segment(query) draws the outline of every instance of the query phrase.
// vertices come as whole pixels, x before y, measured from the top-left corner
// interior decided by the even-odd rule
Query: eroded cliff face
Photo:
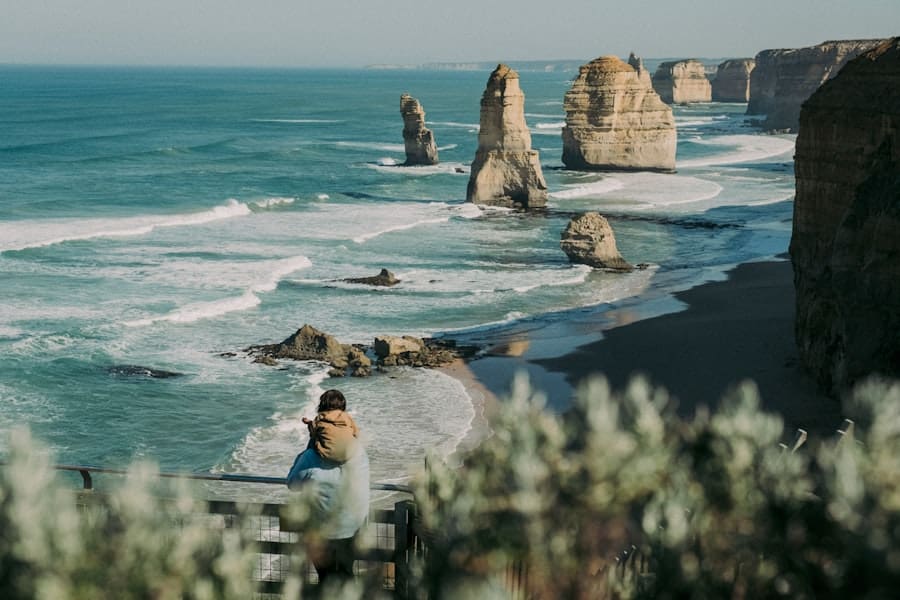
[[[835,76],[848,61],[878,45],[882,40],[849,40],[845,41],[831,41],[807,48],[764,50],[755,56],[756,66],[751,74],[749,103],[747,115],[766,115],[766,119],[761,123],[765,129],[797,131],[801,106],[824,82]]]
[[[868,374],[900,375],[900,38],[894,38],[848,63],[837,77],[823,85],[805,104],[800,114],[795,163],[796,177],[796,199],[790,252],[794,267],[797,296],[796,336],[801,359],[823,388],[837,393]]]
[[[425,112],[418,100],[407,94],[402,94],[400,101],[400,110],[404,123],[403,135],[406,157],[405,166],[424,165],[434,165],[438,163],[438,153],[432,132],[425,127]]]
[[[712,82],[712,100],[719,102],[748,102],[750,95],[750,80],[751,74],[755,67],[755,59],[735,59],[724,61],[718,65],[716,77]]]
[[[519,74],[502,63],[490,74],[481,102],[479,145],[471,168],[466,200],[479,204],[529,208],[545,206],[547,197],[547,186],[542,173],[538,151],[531,149],[531,137],[525,121],[524,110],[524,95],[519,85]]]
[[[670,172],[675,169],[676,135],[675,124],[671,107],[664,103],[653,89],[646,70],[638,71],[615,56],[603,56],[581,67],[578,76],[565,96],[566,126],[562,129],[563,149],[562,161],[569,169],[590,170],[650,170]]]
[[[663,101],[669,104],[684,104],[711,101],[711,84],[706,76],[704,66],[700,61],[692,59],[678,61],[666,62],[661,63],[652,77],[653,87]]]

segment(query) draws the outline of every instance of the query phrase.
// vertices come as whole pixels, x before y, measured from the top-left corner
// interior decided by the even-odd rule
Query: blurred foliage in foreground
[[[873,383],[858,389],[852,414],[857,423],[855,438],[849,434],[791,450],[782,444],[792,437],[778,417],[761,412],[754,386],[741,387],[713,414],[702,413],[688,421],[675,417],[665,393],[636,379],[624,393],[614,395],[600,378],[581,388],[574,409],[562,416],[549,413],[524,379],[519,379],[492,426],[495,433],[467,455],[461,468],[434,461],[415,483],[428,550],[411,573],[414,598],[507,598],[511,590],[504,580],[511,564],[521,570],[529,598],[891,598],[900,588],[900,384]],[[162,498],[154,467],[136,464],[124,484],[100,504],[77,505],[73,491],[56,482],[49,455],[22,430],[10,437],[5,467],[0,468],[0,596],[11,599],[252,598],[256,543],[239,528],[228,528],[178,483]],[[343,590],[332,590],[328,598],[382,598],[379,580],[359,579]],[[300,500],[291,506],[294,522],[303,529],[314,525],[314,515]],[[616,568],[616,556],[633,546],[646,567]],[[285,598],[307,596],[297,573],[287,581]]]
[[[859,388],[849,410],[856,421],[855,433],[801,446],[795,453],[783,444],[792,438],[779,417],[760,411],[756,387],[747,383],[725,399],[715,414],[701,413],[688,422],[674,416],[665,392],[636,379],[623,394],[611,393],[604,379],[596,379],[580,389],[574,410],[560,418],[543,409],[543,399],[520,378],[494,425],[495,434],[468,455],[461,469],[434,464],[419,485],[421,512],[431,534],[429,560],[420,565],[421,588],[432,598],[504,597],[503,574],[512,562],[523,565],[529,598],[896,598],[900,586],[900,384],[872,383]],[[647,568],[615,568],[615,556],[635,544]]]

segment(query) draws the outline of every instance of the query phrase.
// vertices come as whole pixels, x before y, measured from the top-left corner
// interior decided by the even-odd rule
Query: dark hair
[[[330,389],[321,394],[317,411],[320,412],[331,410],[346,410],[346,400],[342,392],[336,389]]]

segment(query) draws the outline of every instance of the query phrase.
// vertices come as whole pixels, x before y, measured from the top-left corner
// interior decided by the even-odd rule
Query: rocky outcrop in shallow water
[[[144,377],[154,379],[164,379],[180,377],[184,375],[183,373],[170,371],[148,367],[140,365],[114,365],[106,369],[107,373],[114,376],[131,377]]]
[[[664,62],[660,64],[652,77],[652,83],[653,87],[663,101],[669,104],[683,104],[705,102],[711,102],[712,89],[705,72],[705,67],[700,61],[693,59],[687,59],[678,61]]]
[[[641,73],[615,56],[603,56],[581,67],[578,76],[565,96],[566,124],[562,131],[563,149],[562,160],[567,168],[582,170],[650,170],[671,172],[675,169],[676,131],[671,107],[665,104],[653,89],[645,70]]]
[[[547,199],[547,186],[542,173],[538,152],[531,147],[531,136],[525,121],[524,108],[525,97],[520,87],[518,73],[501,63],[490,75],[481,102],[480,126],[477,152],[471,167],[467,193],[467,201],[485,205],[526,208],[544,207]]]
[[[378,275],[366,277],[354,278],[347,278],[343,279],[344,282],[368,285],[380,287],[390,287],[396,285],[401,282],[392,272],[386,269],[382,269]]]
[[[372,346],[343,344],[334,337],[306,324],[279,344],[257,345],[248,347],[244,350],[259,363],[275,367],[281,359],[318,361],[331,365],[329,375],[335,377],[350,375],[362,377],[371,375],[373,362],[368,355],[371,351],[377,358],[377,367],[403,366],[424,367],[440,367],[460,358],[468,358],[475,354],[477,348],[457,345],[453,340],[444,340],[406,336],[377,336]]]
[[[425,127],[425,112],[418,100],[407,94],[402,94],[400,101],[400,110],[404,123],[403,135],[406,157],[405,166],[430,165],[438,164],[438,153],[432,131]]]
[[[613,231],[607,220],[597,212],[589,212],[571,219],[565,230],[561,234],[560,246],[571,262],[588,265],[595,268],[617,271],[631,271],[634,267],[622,258],[617,248]]]
[[[719,102],[748,102],[750,95],[750,80],[751,74],[755,67],[755,60],[750,58],[726,60],[718,65],[715,79],[711,82],[712,90],[712,100]]]
[[[792,49],[770,49],[758,53],[755,58],[756,66],[751,74],[749,103],[747,110],[747,115],[766,115],[760,125],[767,130],[797,131],[802,104],[826,81],[835,76],[848,61],[878,45],[882,40],[847,40],[843,41],[829,41],[815,46]]]
[[[837,77],[826,83],[806,102],[800,114],[795,163],[796,195],[790,252],[794,267],[796,291],[796,337],[802,362],[825,390],[839,392],[870,373],[900,376],[900,184],[900,38],[893,39],[849,62]]]

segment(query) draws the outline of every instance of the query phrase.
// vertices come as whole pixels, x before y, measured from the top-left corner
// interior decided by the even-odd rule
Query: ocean
[[[490,331],[584,307],[604,308],[625,300],[637,303],[719,278],[735,263],[772,258],[788,250],[792,217],[794,135],[764,135],[746,123],[745,105],[716,103],[674,107],[678,130],[677,174],[576,172],[561,168],[562,99],[575,72],[521,72],[527,119],[550,191],[548,210],[531,214],[481,209],[464,201],[469,167],[477,146],[479,103],[489,72],[402,70],[302,70],[0,66],[0,424],[0,456],[9,430],[24,423],[55,452],[58,462],[125,468],[134,458],[153,459],[166,471],[229,472],[283,477],[307,437],[300,417],[313,415],[318,395],[329,387],[341,388],[365,436],[375,481],[402,483],[430,449],[447,456],[468,433],[476,411],[462,383],[438,371],[402,368],[368,378],[329,379],[324,364],[283,362],[277,369],[253,363],[241,350],[249,345],[281,341],[307,322],[347,343],[370,343],[375,335],[490,335]],[[603,273],[569,263],[559,247],[559,235],[572,215],[589,209],[608,215],[624,258],[652,267],[628,274]],[[399,98],[406,91],[421,101],[439,148],[439,166],[405,168]],[[384,267],[403,280],[393,289],[342,283],[341,279],[375,274]],[[179,375],[157,379],[142,368]]]

